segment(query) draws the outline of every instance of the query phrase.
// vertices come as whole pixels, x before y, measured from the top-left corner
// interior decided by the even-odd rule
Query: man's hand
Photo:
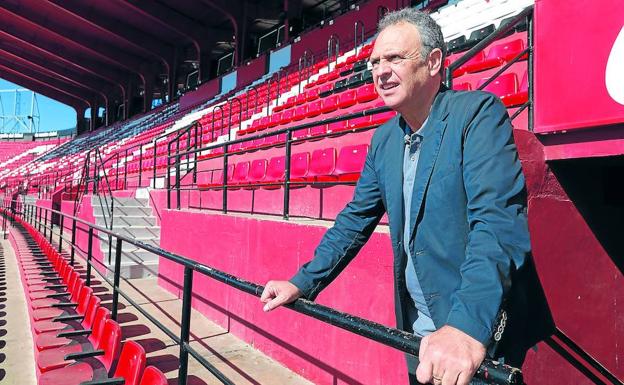
[[[468,385],[485,356],[486,348],[478,341],[458,329],[447,325],[432,333],[422,339],[419,351],[419,359],[420,363],[417,369],[416,374],[418,381],[423,384],[430,383],[436,385]]]
[[[288,281],[269,281],[266,285],[260,298],[261,302],[265,303],[263,310],[266,312],[273,310],[275,308],[284,304],[292,302],[301,297],[302,293],[297,287]]]

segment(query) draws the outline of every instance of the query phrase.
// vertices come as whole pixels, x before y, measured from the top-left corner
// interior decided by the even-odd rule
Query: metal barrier
[[[207,276],[249,294],[259,297],[264,287],[239,278],[184,257],[119,234],[76,217],[67,215],[59,211],[33,205],[25,204],[19,214],[23,220],[31,225],[46,228],[50,226],[50,243],[52,243],[52,224],[47,222],[48,212],[56,214],[87,226],[89,235],[87,255],[85,259],[87,266],[87,285],[90,285],[91,268],[93,264],[92,245],[95,229],[100,234],[106,234],[116,239],[114,274],[112,283],[105,275],[98,273],[112,287],[113,293],[111,314],[113,319],[117,319],[120,294],[129,303],[179,345],[179,384],[187,385],[188,359],[189,354],[195,358],[224,384],[233,384],[228,378],[199,354],[189,343],[191,315],[191,303],[193,287],[193,272]],[[120,265],[123,242],[128,243],[183,266],[184,270],[181,323],[179,337],[134,301],[125,293],[120,290]],[[420,345],[420,338],[412,334],[398,330],[303,299],[299,299],[294,302],[284,306],[295,311],[417,357]],[[523,383],[521,370],[487,359],[480,366],[475,376],[489,384],[518,385]],[[79,249],[75,242],[76,226],[72,227],[71,257],[70,264],[74,266],[74,250]],[[4,203],[4,213],[10,212]],[[43,224],[41,212],[45,212]],[[58,239],[63,240],[63,235],[59,234]]]
[[[534,44],[533,31],[533,6],[528,6],[511,20],[497,29],[469,50],[446,68],[445,81],[445,85],[452,90],[453,78],[453,72],[471,59],[478,53],[487,47],[492,43],[513,29],[516,25],[525,20],[527,23],[527,47],[504,65],[477,89],[482,90],[504,72],[513,64],[519,61],[522,57],[528,53],[528,84],[529,88],[528,93],[528,99],[510,118],[512,121],[523,111],[528,108],[528,127],[529,131],[533,131],[533,51]]]

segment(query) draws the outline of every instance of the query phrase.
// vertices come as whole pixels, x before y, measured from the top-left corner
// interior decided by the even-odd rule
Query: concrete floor
[[[209,320],[193,309],[191,319],[191,345],[203,357],[234,384],[276,384],[308,385],[312,383],[279,364]],[[6,354],[7,358],[4,364],[0,364],[0,368],[6,368],[6,376],[0,383],[26,385],[35,384],[33,348],[24,296],[14,255],[9,242],[3,241],[5,252],[5,261],[9,262],[11,267],[7,269],[7,275],[11,277],[7,285],[12,289],[7,292],[7,308],[11,309],[9,323],[13,326],[8,335],[7,346],[2,352]],[[120,303],[118,321],[121,325],[124,338],[135,340],[145,348],[147,355],[147,365],[154,365],[164,372],[169,381],[169,385],[178,384],[178,366],[179,346],[164,332],[120,296]],[[152,316],[165,325],[177,337],[180,333],[180,325],[182,301],[158,286],[156,277],[143,279],[123,280],[120,285],[122,291]],[[222,383],[193,357],[189,357],[188,385],[209,385]],[[92,282],[95,291],[110,308],[112,297],[110,286],[97,276]]]
[[[0,244],[3,250],[3,257],[0,257],[0,266],[4,264],[6,272],[2,274],[6,280],[6,284],[0,284],[0,292],[5,294],[0,296],[0,384],[36,385],[33,344],[29,323],[29,318],[26,306],[26,301],[22,285],[19,276],[19,271],[13,250],[8,240],[1,239]]]

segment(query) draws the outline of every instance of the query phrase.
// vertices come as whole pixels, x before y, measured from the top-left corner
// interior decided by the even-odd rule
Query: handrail
[[[192,277],[194,271],[219,281],[246,293],[259,297],[264,289],[264,287],[242,279],[193,260],[114,232],[80,218],[67,215],[60,211],[44,207],[28,204],[23,204],[21,214],[26,222],[28,217],[32,218],[32,208],[40,209],[47,212],[51,212],[88,226],[90,237],[94,230],[113,236],[117,239],[116,247],[115,280],[113,285],[113,301],[112,318],[116,320],[117,314],[118,297],[121,292],[119,287],[120,261],[122,242],[126,242],[168,260],[184,266],[183,303],[183,310],[181,326],[181,335],[187,338],[180,338],[180,371],[186,373],[189,352],[192,348],[188,343],[188,334],[190,326],[190,304],[192,293]],[[421,338],[413,334],[355,316],[300,298],[285,307],[356,334],[378,342],[417,357],[419,351]],[[485,358],[474,376],[491,384],[512,385],[519,385],[523,383],[521,370]],[[150,319],[162,330],[166,327],[156,320]],[[138,304],[134,303],[135,308],[143,313]],[[186,384],[186,378],[180,378],[181,383]],[[123,294],[124,298],[130,299]]]
[[[340,45],[338,36],[334,34],[333,34],[329,37],[327,45],[327,55],[328,65],[327,63],[328,72],[331,71],[332,55],[332,53],[335,54],[335,62],[336,64],[340,55],[339,47]],[[334,50],[331,50],[333,46]],[[331,44],[334,43],[334,45]]]
[[[354,24],[354,51],[355,49],[354,55],[356,55],[357,57],[358,51],[358,25],[360,28],[361,37],[360,40],[360,44],[364,44],[365,30],[364,24],[361,20],[357,20]]]

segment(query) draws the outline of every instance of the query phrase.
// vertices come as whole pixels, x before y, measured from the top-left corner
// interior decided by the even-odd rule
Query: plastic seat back
[[[309,170],[309,163],[310,155],[307,151],[302,153],[298,153],[291,156],[290,169],[290,178],[292,179],[303,178],[308,174]]]
[[[85,329],[89,329],[92,328],[95,320],[96,313],[101,303],[101,299],[95,295],[91,295],[88,302],[87,310],[83,319],[82,324]]]
[[[285,156],[277,156],[273,157],[269,160],[266,172],[266,177],[267,181],[282,181],[284,177],[285,169]]]
[[[310,168],[308,176],[316,176],[331,175],[333,172],[335,167],[336,153],[335,149],[332,146],[331,148],[319,149],[315,150],[312,154],[310,162]]]
[[[100,360],[109,372],[110,372],[113,362],[119,355],[121,344],[121,329],[118,323],[109,318],[105,323],[104,326],[101,339],[98,348],[104,350],[104,355],[99,357]]]
[[[146,364],[146,354],[144,348],[136,342],[130,340],[125,342],[121,351],[116,369],[113,377],[118,378],[123,378],[125,381],[124,385],[138,385]]]
[[[86,316],[86,314],[90,300],[93,295],[93,290],[92,288],[85,285],[86,286],[83,286],[80,293],[79,294],[77,303],[78,303],[76,310],[77,314],[81,314]]]
[[[162,372],[158,369],[153,366],[148,366],[144,371],[139,385],[167,385],[168,383],[166,378]]]
[[[337,159],[334,175],[339,176],[346,174],[358,174],[362,171],[368,151],[368,144],[363,144],[359,145],[346,146],[341,149]]]
[[[249,176],[248,178],[250,182],[257,182],[261,181],[265,178],[267,166],[267,159],[257,159],[252,161],[250,167],[249,172]]]
[[[107,320],[111,318],[111,314],[109,310],[103,307],[98,307],[96,310],[94,320],[91,329],[91,333],[88,337],[89,342],[95,347],[99,347],[100,345],[105,325]]]

